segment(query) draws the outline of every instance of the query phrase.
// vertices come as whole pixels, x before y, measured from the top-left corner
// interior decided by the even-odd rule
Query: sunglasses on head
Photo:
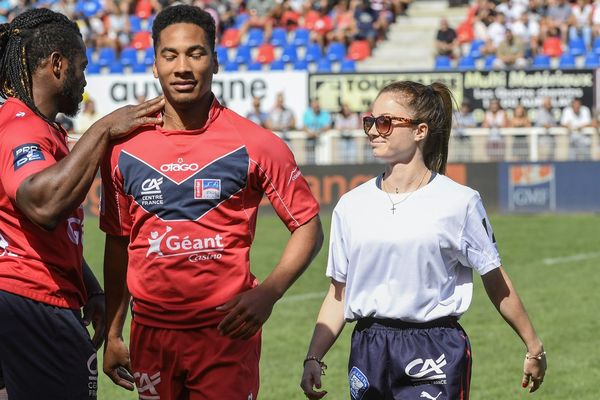
[[[403,127],[407,127],[419,124],[421,122],[408,118],[383,115],[377,117],[373,116],[367,116],[363,117],[363,127],[364,131],[367,136],[371,136],[369,132],[374,125],[379,136],[386,137],[391,134],[392,130],[393,121],[398,121],[397,126]]]

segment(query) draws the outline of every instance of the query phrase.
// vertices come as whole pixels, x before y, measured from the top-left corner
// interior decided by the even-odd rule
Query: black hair
[[[0,24],[0,96],[5,99],[9,97],[15,97],[22,101],[32,110],[50,124],[55,123],[40,112],[34,103],[32,91],[32,74],[52,52],[58,52],[73,64],[76,55],[81,51],[81,47],[76,44],[77,39],[82,37],[77,24],[69,20],[65,15],[43,8],[34,8],[17,15],[11,23]]]
[[[452,123],[453,106],[455,102],[451,92],[445,84],[436,81],[430,85],[424,85],[420,83],[409,81],[400,81],[389,84],[380,91],[379,95],[390,92],[401,95],[406,104],[415,114],[413,119],[428,124],[428,132],[423,149],[424,162],[428,168],[441,174],[445,173],[448,154],[448,146]]]
[[[197,25],[205,32],[211,48],[212,53],[215,49],[215,37],[216,33],[215,22],[212,16],[207,12],[195,6],[185,5],[180,4],[167,7],[160,12],[156,17],[153,23],[152,30],[152,35],[155,51],[160,41],[160,34],[164,29],[173,24],[180,23],[188,23]]]

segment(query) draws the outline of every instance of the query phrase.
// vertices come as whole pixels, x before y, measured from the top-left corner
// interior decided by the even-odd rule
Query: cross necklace
[[[427,168],[421,179],[418,185],[414,190],[410,192],[404,197],[400,200],[396,202],[394,202],[389,192],[385,190],[384,186],[384,182],[382,178],[382,183],[381,183],[383,191],[385,192],[389,199],[392,205],[393,206],[389,209],[392,211],[392,214],[395,214],[396,207],[395,206],[405,201],[415,193],[421,186],[425,177],[429,171]],[[396,188],[396,193],[398,193],[398,188]]]

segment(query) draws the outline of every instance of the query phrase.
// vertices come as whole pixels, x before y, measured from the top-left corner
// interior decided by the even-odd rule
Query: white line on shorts
[[[567,256],[551,258],[545,258],[541,261],[546,265],[554,265],[563,263],[567,263],[587,260],[591,259],[600,258],[600,252],[594,252],[590,253],[580,253]]]

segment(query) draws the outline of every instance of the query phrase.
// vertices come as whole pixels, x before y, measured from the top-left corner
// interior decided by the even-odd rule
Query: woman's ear
[[[419,142],[425,140],[428,134],[428,125],[425,123],[419,123],[415,129],[414,132],[414,137],[415,141]]]

